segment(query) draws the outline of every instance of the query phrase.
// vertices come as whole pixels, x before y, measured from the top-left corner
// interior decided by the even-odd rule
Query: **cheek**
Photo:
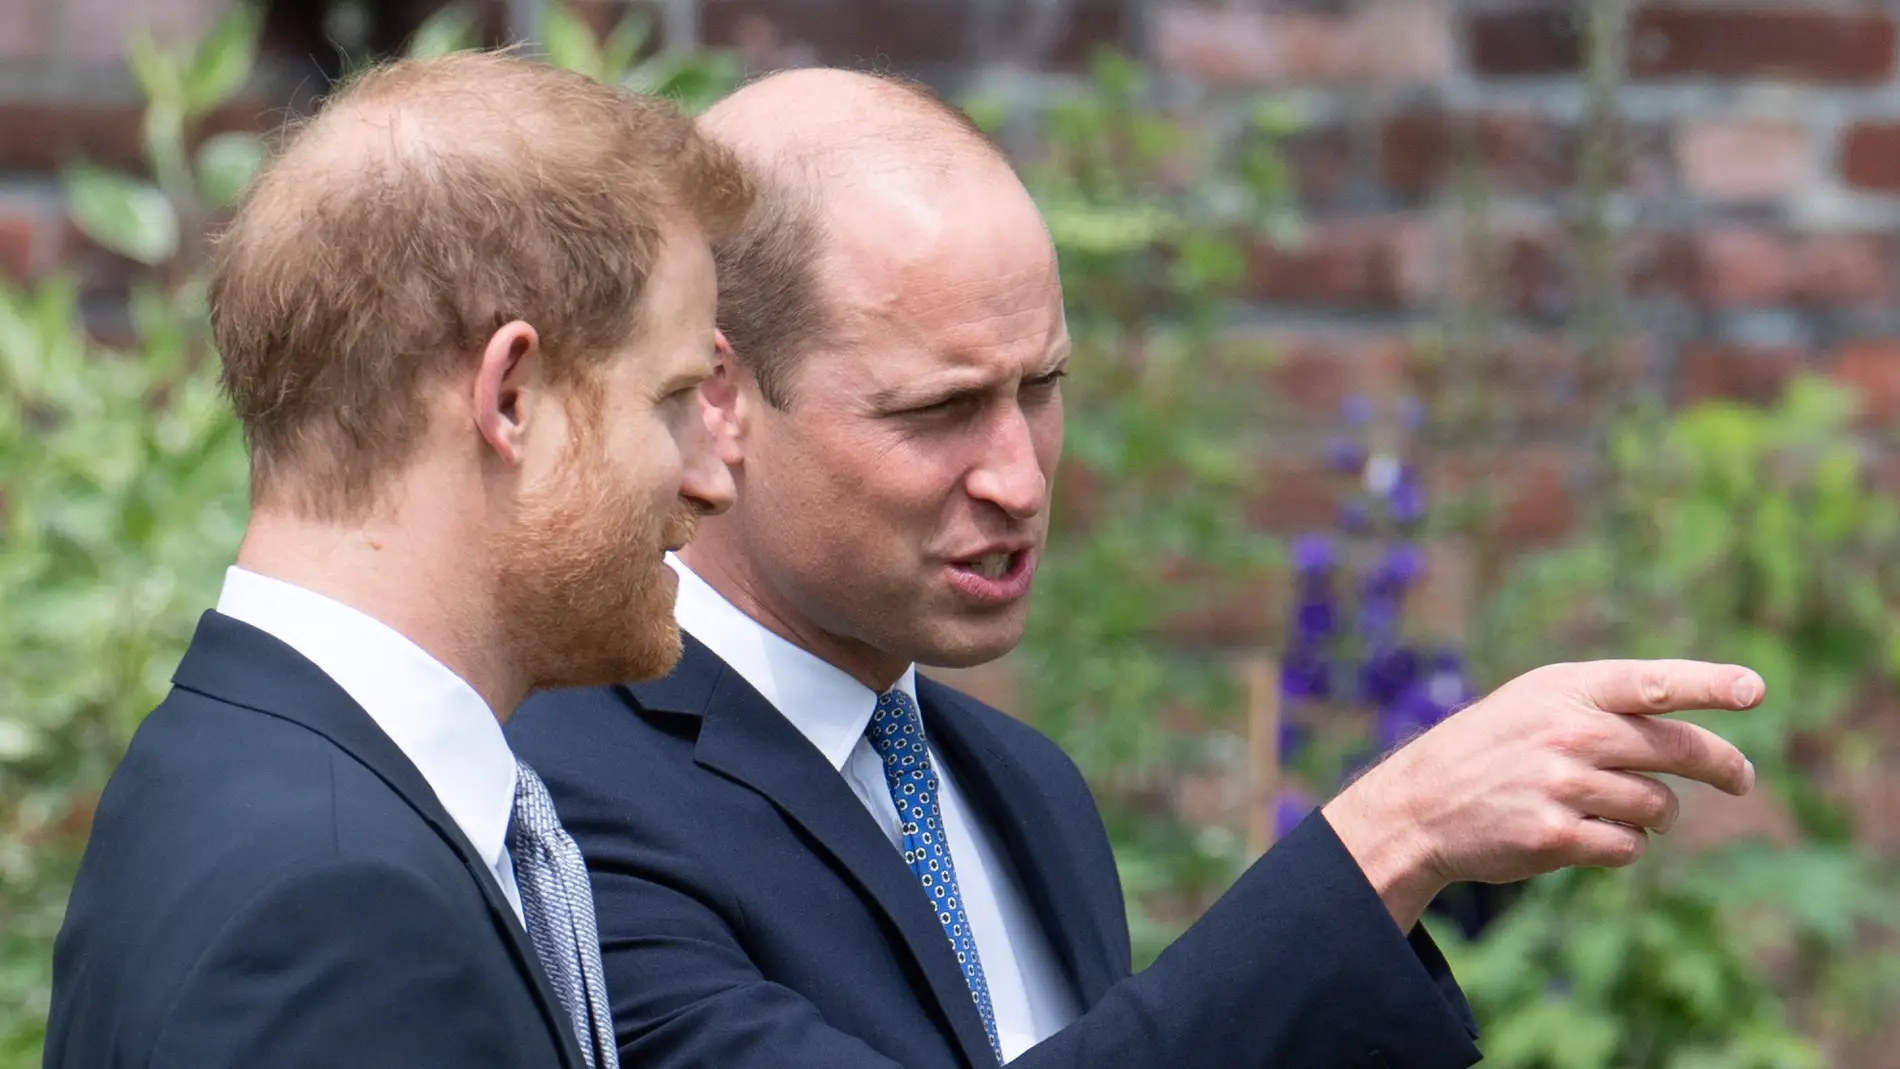
[[[1050,403],[1032,414],[1029,419],[1032,445],[1038,464],[1046,478],[1053,478],[1059,463],[1063,445],[1064,431],[1064,420],[1062,403],[1059,393]]]

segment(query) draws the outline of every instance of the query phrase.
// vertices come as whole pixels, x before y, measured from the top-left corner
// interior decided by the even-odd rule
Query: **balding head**
[[[826,68],[785,71],[754,81],[713,106],[701,119],[705,131],[740,157],[757,182],[758,196],[744,226],[716,247],[721,291],[721,325],[740,361],[753,372],[766,399],[781,408],[790,403],[789,375],[797,360],[835,326],[839,314],[837,289],[882,274],[866,257],[887,262],[911,254],[927,257],[931,237],[979,212],[1006,226],[1042,229],[1037,210],[1003,155],[965,113],[939,99],[927,87],[896,77]]]
[[[697,228],[715,237],[737,222],[749,205],[750,187],[729,153],[705,139],[674,106],[509,54],[465,52],[434,60],[396,62],[363,73],[333,95],[316,117],[291,130],[279,155],[259,176],[217,246],[210,290],[212,322],[230,393],[252,449],[253,496],[314,516],[350,516],[373,504],[380,479],[410,455],[424,431],[423,385],[471,360],[497,328],[517,318],[535,327],[549,377],[581,379],[608,353],[624,348],[642,325],[644,289],[664,239]]]

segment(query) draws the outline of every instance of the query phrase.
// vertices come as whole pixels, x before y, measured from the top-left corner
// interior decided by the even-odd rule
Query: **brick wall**
[[[1264,90],[1296,100],[1310,122],[1290,144],[1311,228],[1303,246],[1256,250],[1245,338],[1270,337],[1285,356],[1265,385],[1289,406],[1327,420],[1342,394],[1407,378],[1431,386],[1419,365],[1418,329],[1440,323],[1469,282],[1452,184],[1455,133],[1469,129],[1490,188],[1488,258],[1496,264],[1501,314],[1493,375],[1518,389],[1523,414],[1503,522],[1514,540],[1531,544],[1561,535],[1571,517],[1563,481],[1581,417],[1569,385],[1580,374],[1570,319],[1578,304],[1578,249],[1565,237],[1586,106],[1578,2],[1519,0],[643,0],[675,38],[738,48],[755,68],[807,62],[868,63],[915,72],[953,91],[979,84],[1029,96],[1074,73],[1092,46],[1119,43],[1151,58],[1211,117],[1234,113]],[[1900,323],[1894,223],[1900,220],[1900,81],[1895,80],[1896,7],[1873,0],[1683,0],[1638,4],[1628,42],[1629,83],[1618,96],[1615,215],[1630,334],[1626,372],[1676,401],[1717,396],[1767,398],[1796,369],[1823,368],[1863,387],[1879,415],[1900,415]],[[200,30],[231,0],[0,0],[0,273],[21,280],[76,261],[102,303],[123,288],[126,272],[61,224],[53,167],[72,155],[128,163],[135,147],[136,108],[114,44],[136,27],[174,35]],[[328,2],[276,0],[269,7],[271,76],[220,124],[251,124],[322,70]],[[1248,506],[1266,528],[1326,522],[1317,455],[1288,434],[1289,446],[1267,459],[1269,496]],[[365,35],[383,46],[400,39],[429,2],[372,4]],[[485,0],[491,34],[506,31],[506,4]],[[620,0],[584,0],[603,25]],[[1468,475],[1447,457],[1441,483]]]

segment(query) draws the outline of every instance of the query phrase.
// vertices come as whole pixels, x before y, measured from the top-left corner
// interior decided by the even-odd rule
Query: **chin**
[[[1000,659],[1014,650],[1020,643],[1025,629],[1020,621],[1012,621],[1008,627],[995,625],[961,634],[939,636],[936,641],[928,642],[926,653],[913,659],[919,663],[950,669],[972,668]]]

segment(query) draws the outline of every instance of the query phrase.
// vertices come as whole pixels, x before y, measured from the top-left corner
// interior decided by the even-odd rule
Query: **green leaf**
[[[602,77],[602,52],[594,31],[586,21],[563,5],[552,4],[547,9],[542,30],[542,44],[547,60],[551,65],[597,78]]]
[[[652,37],[652,21],[642,12],[634,11],[627,14],[615,25],[600,51],[600,77],[602,81],[619,82],[632,70]]]
[[[185,80],[181,62],[177,56],[160,49],[147,30],[141,29],[132,38],[127,47],[127,61],[148,104],[168,107],[182,113],[186,103]]]
[[[172,204],[158,188],[121,174],[78,164],[67,171],[65,183],[73,221],[80,230],[97,243],[151,267],[169,261],[178,251],[180,237],[178,216]]]
[[[473,47],[477,44],[476,20],[465,3],[454,3],[443,8],[425,20],[412,36],[405,51],[407,57],[417,59],[436,58]]]
[[[209,138],[200,148],[196,159],[200,192],[207,206],[220,207],[236,204],[265,160],[266,151],[262,140],[254,135],[242,132],[229,132]]]
[[[221,18],[199,45],[183,75],[183,109],[188,118],[196,118],[226,102],[246,84],[254,67],[261,13],[249,2],[236,4]]]

